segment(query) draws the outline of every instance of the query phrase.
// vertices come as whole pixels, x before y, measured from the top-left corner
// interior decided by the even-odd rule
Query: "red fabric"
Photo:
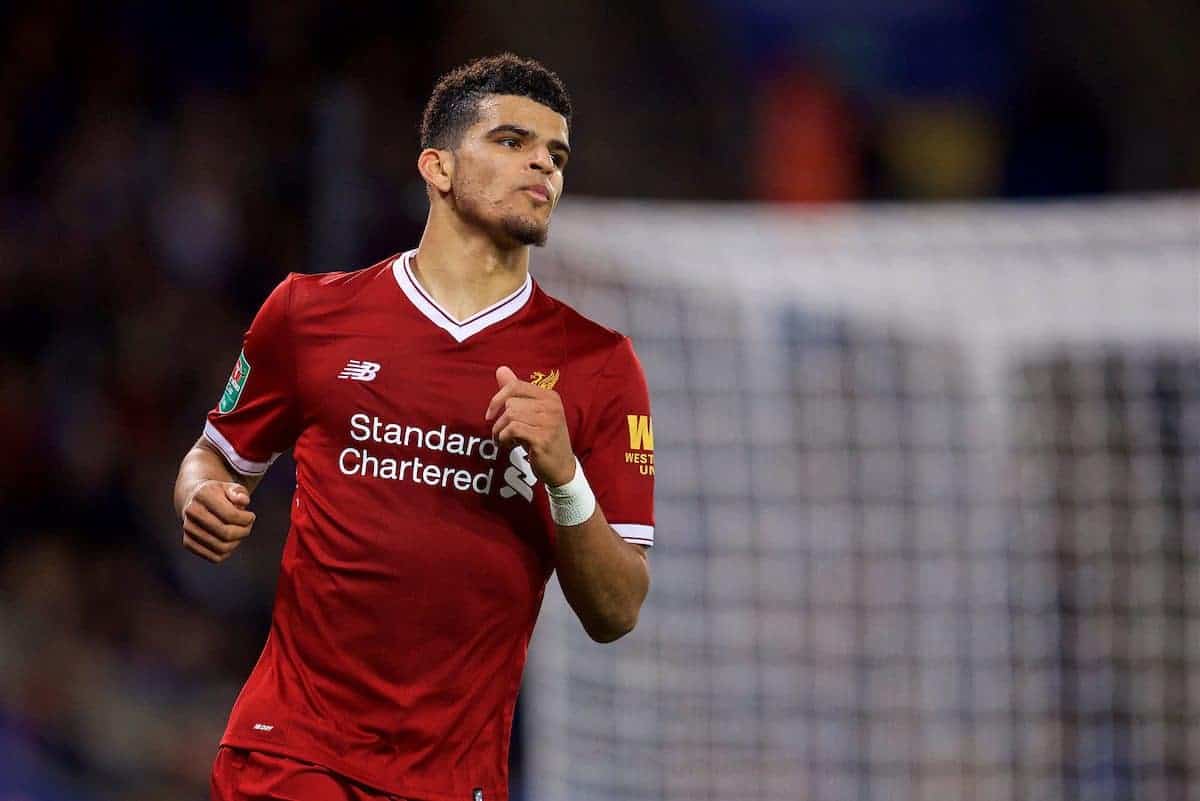
[[[406,801],[396,796],[379,792],[345,779],[318,765],[271,754],[221,746],[215,761],[211,778],[211,801]]]
[[[563,401],[573,446],[609,522],[653,527],[652,478],[624,459],[630,444],[627,416],[650,415],[646,384],[627,337],[591,322],[537,288],[513,314],[458,343],[407,296],[389,261],[352,273],[289,276],[265,303],[243,341],[250,372],[234,410],[209,412],[209,423],[244,461],[261,462],[294,444],[297,483],[269,635],[263,652],[234,707],[222,743],[309,760],[374,788],[431,801],[469,801],[480,787],[486,801],[506,799],[508,751],[513,711],[529,641],[555,557],[554,530],[543,485],[523,483],[521,461],[505,449],[489,450],[491,425],[483,416],[496,385],[495,367],[507,364],[523,379],[559,371],[555,388]],[[351,360],[378,364],[379,368],[353,371],[365,380],[343,377]]]
[[[608,523],[619,528],[625,524],[642,524],[648,521],[647,510],[652,506],[653,472],[653,438],[647,387],[642,368],[629,340],[625,339],[615,349],[596,377],[585,425],[581,437],[572,436],[572,444]],[[652,546],[652,542],[630,533],[626,538],[639,544]]]

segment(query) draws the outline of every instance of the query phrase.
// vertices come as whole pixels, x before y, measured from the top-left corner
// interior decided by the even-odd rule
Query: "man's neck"
[[[417,253],[411,264],[416,280],[443,309],[458,321],[465,320],[518,290],[525,281],[528,273],[529,247],[525,246],[502,250],[483,232],[460,225],[437,224],[431,217],[422,236]]]

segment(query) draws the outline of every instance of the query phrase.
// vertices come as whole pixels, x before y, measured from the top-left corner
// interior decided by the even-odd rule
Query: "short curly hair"
[[[423,112],[420,130],[420,148],[452,149],[459,144],[465,131],[478,120],[479,102],[488,95],[514,95],[526,97],[550,108],[564,117],[570,126],[572,108],[570,99],[560,78],[536,60],[519,57],[509,52],[474,60],[442,76],[436,84]]]

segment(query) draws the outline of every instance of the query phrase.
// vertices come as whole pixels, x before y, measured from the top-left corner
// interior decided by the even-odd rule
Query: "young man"
[[[251,531],[250,495],[278,453],[294,447],[296,487],[270,631],[264,650],[233,709],[213,771],[213,799],[412,799],[418,801],[475,801],[507,798],[507,763],[512,717],[529,641],[549,575],[556,570],[565,596],[592,639],[609,642],[633,629],[650,583],[645,550],[653,543],[653,441],[646,381],[629,341],[543,293],[528,275],[529,245],[544,244],[569,153],[570,102],[559,78],[536,62],[507,55],[475,61],[441,78],[424,112],[418,168],[428,187],[431,212],[418,248],[356,272],[289,276],[268,297],[252,324],[223,395],[181,466],[174,494],[188,549],[213,562],[224,561]]]

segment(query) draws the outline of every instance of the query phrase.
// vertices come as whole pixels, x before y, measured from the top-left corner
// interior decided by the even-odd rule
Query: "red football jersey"
[[[222,743],[309,760],[392,794],[431,801],[507,798],[507,764],[512,718],[528,645],[555,557],[555,534],[544,488],[531,471],[523,449],[498,447],[483,413],[498,387],[494,370],[507,364],[521,377],[560,393],[572,444],[604,514],[622,538],[643,545],[653,545],[653,435],[646,381],[628,338],[587,319],[526,280],[519,290],[463,322],[454,321],[412,278],[410,252],[357,272],[289,276],[270,294],[245,335],[244,348],[217,408],[209,413],[204,434],[240,473],[261,474],[281,451],[294,447],[296,487],[269,635],[263,652],[235,704]]]

